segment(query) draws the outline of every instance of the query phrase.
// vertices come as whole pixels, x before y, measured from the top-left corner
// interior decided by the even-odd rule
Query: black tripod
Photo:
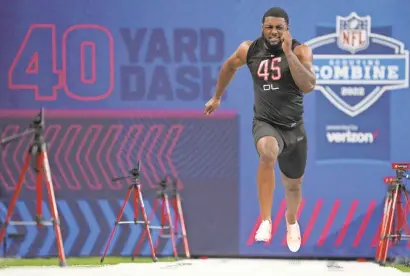
[[[34,134],[33,141],[25,157],[23,167],[19,176],[15,191],[11,199],[6,217],[0,231],[0,243],[3,241],[8,225],[22,225],[53,226],[55,231],[57,247],[61,266],[65,266],[66,262],[60,226],[60,222],[55,197],[49,163],[47,152],[47,148],[44,137],[44,108],[40,112],[35,118],[30,125],[29,129],[19,134],[1,139],[1,145],[3,146],[26,135]],[[36,157],[35,158],[36,186],[36,196],[37,202],[36,213],[36,221],[24,221],[20,222],[14,221],[10,221],[11,218],[27,172],[29,168],[32,156]],[[44,220],[42,213],[42,206],[43,188],[42,183],[44,177],[48,194],[50,208],[52,215],[52,220],[48,222]]]
[[[149,223],[145,208],[139,179],[140,175],[140,164],[138,161],[137,167],[131,170],[129,176],[125,176],[114,178],[113,181],[116,181],[131,178],[133,183],[128,186],[127,192],[123,203],[114,226],[107,244],[103,255],[101,259],[101,263],[103,262],[106,256],[109,247],[116,230],[116,229],[119,224],[142,224],[145,226],[145,230],[148,235],[152,258],[155,263],[157,260],[150,230]],[[134,221],[121,221],[122,216],[126,205],[133,191],[134,191],[133,196]],[[143,216],[143,221],[138,220],[138,205],[139,203]],[[135,258],[135,254],[132,257],[133,260]]]

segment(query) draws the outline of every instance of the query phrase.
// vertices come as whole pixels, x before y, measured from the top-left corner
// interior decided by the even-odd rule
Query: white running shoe
[[[300,228],[298,223],[296,220],[296,223],[291,225],[286,220],[287,232],[287,244],[290,251],[295,253],[295,252],[299,251],[299,250],[301,246],[301,237]]]
[[[260,225],[257,231],[255,236],[255,240],[258,242],[266,242],[270,240],[271,238],[271,232],[272,228],[271,223],[269,220],[263,220]]]

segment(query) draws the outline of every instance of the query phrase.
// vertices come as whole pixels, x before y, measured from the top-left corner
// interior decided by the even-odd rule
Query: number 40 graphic
[[[111,33],[105,27],[93,24],[75,25],[66,29],[60,40],[57,39],[56,28],[55,24],[32,24],[26,34],[10,67],[8,74],[8,80],[9,88],[13,90],[32,90],[36,101],[55,101],[59,90],[63,90],[69,98],[81,101],[93,101],[102,100],[110,96],[114,88],[114,41]],[[104,57],[97,60],[97,52]]]

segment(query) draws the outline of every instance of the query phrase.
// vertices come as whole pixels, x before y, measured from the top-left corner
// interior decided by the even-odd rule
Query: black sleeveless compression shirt
[[[250,45],[247,55],[247,65],[251,73],[253,79],[254,93],[254,118],[275,125],[281,126],[287,128],[291,128],[295,127],[301,123],[303,119],[303,92],[299,90],[292,77],[286,57],[285,53],[281,50],[274,52],[270,52],[265,46],[263,37],[260,37]],[[292,50],[301,43],[293,39],[292,44]]]

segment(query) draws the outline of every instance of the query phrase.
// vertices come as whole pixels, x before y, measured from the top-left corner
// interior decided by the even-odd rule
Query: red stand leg
[[[385,209],[381,233],[381,238],[379,243],[379,247],[377,253],[376,260],[383,265],[386,261],[390,240],[390,237],[392,233],[393,221],[394,216],[396,207],[397,195],[397,191],[393,191],[386,201],[385,205]]]
[[[115,234],[117,227],[120,223],[122,218],[125,207],[128,201],[132,191],[133,187],[130,186],[127,191],[125,197],[125,198],[116,219],[114,227],[110,235],[104,251],[103,255],[101,259],[101,263],[103,262],[106,256],[112,240]]]
[[[151,233],[150,228],[150,222],[148,219],[146,212],[145,206],[143,200],[142,192],[141,191],[139,187],[137,191],[138,193],[138,200],[139,200],[143,216],[146,234],[147,234],[151,251],[151,255],[153,260],[156,262],[157,260],[156,253],[154,247]],[[134,252],[134,257],[136,256],[136,252]]]
[[[63,241],[60,226],[60,222],[54,190],[51,175],[48,158],[47,152],[42,150],[41,157],[41,168],[44,174],[44,178],[46,183],[47,190],[51,213],[53,220],[53,224],[55,232],[57,248],[59,256],[60,262],[62,266],[66,265],[66,258],[64,250]],[[42,195],[37,197],[42,199]],[[41,207],[39,207],[40,212],[42,211]],[[42,217],[42,213],[40,213],[40,217]]]
[[[176,258],[178,258],[178,254],[175,239],[175,231],[171,216],[170,207],[167,194],[165,195],[163,199],[163,203],[165,206],[165,214],[164,214],[166,217],[168,222],[170,233],[171,242],[173,250],[174,256]]]
[[[381,225],[380,238],[376,253],[376,260],[379,264],[384,265],[388,258],[389,248],[400,242],[402,240],[410,240],[410,234],[409,227],[406,220],[410,208],[410,204],[407,189],[406,191],[406,186],[403,182],[404,176],[408,177],[406,171],[410,168],[410,164],[394,163],[392,167],[396,172],[396,177],[386,177],[385,182],[388,186],[388,190],[384,206],[383,219]]]
[[[181,200],[179,194],[175,194],[173,199],[174,203],[174,210],[176,214],[175,215],[176,220],[180,223],[181,229],[181,233],[183,241],[186,258],[191,258],[187,235],[185,223],[183,214]],[[174,224],[177,225],[177,223]]]
[[[1,227],[0,234],[0,244],[1,244],[3,240],[6,233],[7,227],[13,214],[15,206],[23,184],[25,177],[25,175],[29,167],[31,158],[31,154],[27,153],[24,159],[23,167],[19,176],[15,191],[14,192],[12,196],[4,223]]]
[[[43,221],[42,212],[43,191],[42,187],[42,183],[43,177],[42,173],[37,173],[36,182],[36,188],[37,202],[37,206],[36,210],[37,210],[36,216],[37,226],[41,228],[41,222]],[[43,156],[38,156],[36,157],[37,165],[37,172],[41,172],[43,163]]]

